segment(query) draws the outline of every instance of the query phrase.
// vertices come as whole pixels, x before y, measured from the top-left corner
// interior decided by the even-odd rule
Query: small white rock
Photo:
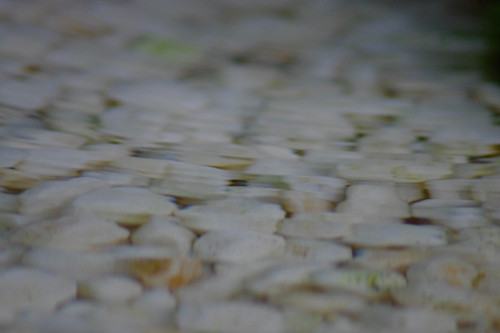
[[[352,229],[352,235],[343,237],[342,241],[348,244],[359,246],[370,246],[374,247],[379,246],[383,247],[396,246],[416,246],[416,247],[445,245],[447,242],[447,237],[445,231],[441,228],[434,226],[421,226],[393,223],[385,223],[366,223],[354,225]]]
[[[205,234],[194,243],[194,255],[202,260],[215,261],[232,262],[237,263],[248,262],[267,257],[282,256],[285,251],[285,240],[280,236],[264,233],[260,233],[248,231],[213,231]]]
[[[286,249],[284,259],[292,259],[307,262],[335,263],[352,259],[352,250],[348,247],[331,241],[302,238],[290,238],[286,240]]]
[[[0,272],[0,307],[16,312],[25,311],[40,311],[45,313],[49,313],[55,310],[56,306],[76,296],[77,287],[75,282],[57,275],[34,269],[25,267],[15,267]]]
[[[163,216],[172,214],[176,209],[176,205],[168,198],[151,192],[144,188],[136,187],[127,187],[104,188],[96,190],[80,196],[73,201],[72,206],[77,212],[84,211],[91,212],[103,218],[117,221],[125,225],[140,225],[150,220],[150,216],[157,215]]]
[[[276,224],[285,217],[285,212],[278,205],[260,202],[256,200],[241,198],[231,198],[227,199],[210,201],[203,205],[197,206],[192,206],[180,211],[176,212],[176,216],[179,216],[185,226],[198,232],[204,232],[214,230],[247,230],[251,231],[273,233],[276,229]]]
[[[296,214],[292,217],[284,220],[279,224],[278,232],[286,236],[301,237],[310,237],[326,239],[334,239],[349,235],[353,232],[351,230],[353,225],[365,222],[365,218],[363,216],[344,213],[324,212],[313,212],[311,213],[302,213]]]
[[[132,233],[131,240],[134,245],[145,246],[156,246],[172,248],[177,255],[182,256],[186,256],[190,253],[192,244],[196,237],[195,234],[188,229],[179,224],[179,219],[172,217],[153,217],[151,221],[143,225]]]
[[[100,302],[109,303],[122,303],[130,301],[140,295],[142,291],[141,285],[133,279],[123,276],[105,276],[79,282],[78,291],[79,296],[96,300]]]
[[[358,185],[353,185],[347,189],[347,200],[339,204],[337,208],[337,212],[344,213],[357,214],[371,216],[379,216],[403,218],[409,217],[409,206],[405,201],[398,197],[394,190],[388,186],[369,184],[360,184]]]
[[[61,210],[75,198],[88,192],[101,188],[106,187],[106,183],[96,179],[83,177],[66,180],[56,180],[39,182],[33,187],[23,192],[19,197],[21,202],[20,213],[26,215],[35,216],[38,218],[46,217],[58,214]]]
[[[11,237],[12,241],[18,243],[29,246],[40,246],[50,248],[65,250],[91,250],[99,247],[121,243],[127,241],[129,235],[129,231],[117,225],[113,222],[105,220],[94,215],[86,213],[75,214],[67,215],[55,220],[36,221],[25,226],[15,231]]]
[[[342,289],[359,293],[368,296],[375,296],[406,287],[406,279],[402,274],[391,270],[379,270],[355,268],[333,268],[314,273],[311,279],[312,283],[317,286],[328,289]]]
[[[238,301],[232,301],[230,302],[225,302],[194,304],[183,304],[179,309],[177,317],[177,324],[181,330],[193,332],[248,333],[260,332],[265,333],[284,333],[285,323],[282,314],[277,310],[269,306]]]

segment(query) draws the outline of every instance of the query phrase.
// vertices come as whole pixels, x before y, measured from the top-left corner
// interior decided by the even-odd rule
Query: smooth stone
[[[352,229],[352,234],[342,238],[342,242],[352,245],[364,247],[385,247],[396,246],[411,247],[438,246],[447,244],[447,236],[444,229],[434,226],[421,226],[393,223],[366,223],[354,225]]]
[[[23,264],[59,274],[59,275],[78,280],[114,273],[116,270],[115,258],[109,253],[93,252],[80,252],[63,250],[59,250],[43,248],[32,248],[23,256],[22,261]]]
[[[488,121],[478,121],[471,124],[464,125],[458,124],[445,126],[438,131],[434,132],[429,141],[433,153],[440,154],[471,156],[497,155],[499,151],[498,146],[499,135],[496,127]]]
[[[0,147],[0,168],[13,168],[19,163],[28,155],[26,151],[26,150],[7,147]]]
[[[336,211],[340,213],[347,213],[371,216],[381,216],[401,218],[409,217],[409,206],[405,201],[398,197],[394,190],[388,186],[369,184],[359,184],[348,187],[347,192],[347,200],[338,204]]]
[[[340,289],[357,293],[369,297],[381,295],[406,287],[407,282],[405,278],[402,274],[392,270],[384,270],[348,267],[346,268],[332,268],[319,271],[313,274],[311,278],[311,283],[316,286],[327,289]]]
[[[113,222],[108,221],[91,214],[85,213],[67,215],[55,220],[51,220],[36,221],[14,231],[11,237],[12,241],[19,244],[65,250],[90,250],[105,246],[126,242],[129,236],[129,231],[117,225]]]
[[[228,333],[233,332],[250,333],[256,332],[269,333],[277,333],[284,332],[285,324],[282,314],[278,310],[266,305],[257,304],[240,301],[230,301],[226,302],[211,302],[199,304],[184,304],[180,306],[177,316],[177,323],[180,329],[184,331],[195,332],[213,332]]]
[[[326,199],[319,193],[312,192],[306,191],[298,191],[295,190],[291,191],[283,191],[281,195],[281,203],[284,209],[288,212],[293,214],[297,213],[314,212],[318,212],[327,211],[333,208],[333,204]]]
[[[30,188],[34,186],[41,178],[41,176],[26,172],[15,169],[6,169],[0,168],[0,186],[10,189],[19,190],[25,190]]]
[[[392,295],[397,302],[404,306],[419,306],[436,309],[450,313],[464,321],[474,321],[483,318],[498,318],[500,311],[498,306],[499,298],[497,295],[483,292],[477,292],[472,289],[454,286],[441,281],[434,281],[423,283],[412,283],[406,288],[394,292]]]
[[[170,168],[170,164],[168,160],[154,159],[150,158],[134,157],[128,156],[112,161],[111,166],[115,168],[123,169],[141,176],[153,178],[164,178],[168,175]]]
[[[226,231],[213,231],[207,233],[194,242],[194,255],[202,260],[211,261],[217,261],[235,263],[249,262],[266,257],[282,256],[285,252],[286,244],[284,239],[279,236],[266,233],[260,233],[248,231],[235,231],[230,230]]]
[[[131,307],[135,312],[139,312],[149,317],[160,324],[167,324],[169,320],[168,318],[175,310],[177,302],[173,294],[165,288],[153,288],[143,292],[143,293],[133,300]]]
[[[328,150],[324,149],[318,150],[309,150],[305,152],[305,156],[301,159],[309,165],[321,175],[327,175],[332,173],[332,171],[339,162],[346,162],[352,160],[359,160],[365,158],[362,154],[358,152],[342,150],[339,147],[338,150]],[[339,179],[338,177],[333,179]]]
[[[144,224],[132,233],[131,238],[132,244],[139,246],[155,246],[172,248],[176,254],[176,255],[185,257],[189,255],[193,241],[196,237],[194,233],[180,224],[180,221],[177,217],[153,217],[150,222]]]
[[[326,200],[336,202],[341,200],[344,195],[344,190],[347,182],[343,179],[321,176],[295,176],[289,175],[283,177],[283,181],[289,185],[291,190],[313,192],[318,194]]]
[[[104,276],[78,282],[78,295],[81,297],[88,298],[105,303],[121,303],[128,302],[138,297],[142,292],[142,288],[140,284],[133,279],[123,276]]]
[[[286,241],[286,248],[284,256],[285,260],[289,259],[296,260],[303,262],[328,263],[334,263],[351,260],[352,258],[352,250],[348,247],[331,241],[302,238],[288,238]]]
[[[280,206],[274,204],[264,203],[256,200],[241,198],[230,198],[220,200],[210,201],[202,205],[195,206],[191,206],[186,209],[176,212],[176,216],[179,216],[185,226],[200,233],[215,230],[243,230],[259,232],[271,233],[276,230],[276,224],[285,217],[285,213]]]
[[[255,295],[268,297],[282,294],[294,289],[307,286],[309,283],[309,278],[312,273],[321,269],[323,267],[316,263],[302,263],[300,264],[287,264],[271,268],[251,279],[245,286],[245,288]]]
[[[215,274],[217,275],[204,279],[180,289],[176,290],[176,296],[180,304],[189,303],[200,303],[209,301],[222,301],[229,300],[237,296],[239,292],[243,289],[243,285],[244,281],[247,277],[243,274],[243,276],[228,274]]]
[[[0,303],[1,307],[20,314],[23,311],[33,311],[47,313],[54,311],[58,305],[76,296],[77,288],[76,283],[69,279],[47,272],[31,268],[19,266],[7,269],[0,272]]]
[[[24,215],[35,216],[38,218],[52,216],[59,214],[63,208],[69,204],[74,198],[94,190],[106,187],[106,184],[96,179],[83,177],[66,180],[55,180],[38,182],[35,186],[25,191],[19,195],[20,203],[19,212]]]
[[[270,158],[265,159],[261,159],[255,160],[253,164],[246,168],[244,172],[248,175],[278,175],[282,176],[293,175],[310,175],[311,171],[308,166],[304,163],[300,161],[292,161],[288,159]]]
[[[16,213],[18,210],[20,206],[20,199],[18,195],[0,192],[0,213]]]
[[[6,231],[15,230],[18,228],[28,224],[28,223],[33,222],[34,218],[12,213],[0,213],[0,231]]]
[[[467,179],[440,179],[436,180],[427,181],[425,185],[429,192],[431,198],[436,199],[471,199],[471,188],[475,180]]]
[[[452,164],[438,161],[416,161],[394,160],[383,160],[375,158],[364,159],[341,162],[337,165],[336,170],[337,176],[343,178],[350,180],[365,181],[388,181],[408,183],[417,183],[435,179],[445,178],[451,176],[453,172],[450,165]]]
[[[343,237],[351,234],[353,225],[364,223],[366,219],[362,216],[344,213],[326,212],[314,212],[310,213],[302,213],[296,214],[292,217],[284,220],[278,225],[278,233],[286,236],[297,237],[309,237],[327,239],[333,239]]]
[[[409,284],[426,283],[431,283],[437,281],[453,286],[467,288],[472,288],[479,276],[480,272],[474,265],[457,256],[449,255],[439,255],[414,264],[409,267],[406,273]]]
[[[472,195],[472,199],[482,202],[486,201],[490,199],[500,199],[500,179],[492,179],[485,178],[481,179],[473,179],[471,186]]]
[[[453,315],[426,308],[416,307],[401,308],[385,305],[374,305],[366,308],[360,312],[355,322],[353,322],[353,328],[361,329],[365,332],[388,332],[392,333],[401,332],[416,332],[443,333],[452,332],[456,330],[458,325],[457,320]]]
[[[42,177],[76,177],[79,171],[83,170],[94,169],[108,163],[113,157],[103,152],[55,147],[48,147],[35,150],[30,150],[27,157],[18,165],[17,170],[21,171]]]
[[[170,198],[155,194],[144,188],[136,187],[125,187],[104,188],[92,191],[78,197],[73,201],[72,206],[76,212],[87,211],[95,214],[103,218],[113,220],[125,225],[136,226],[148,222],[151,216],[157,215],[161,216],[170,215],[176,210],[176,205],[169,200]]]
[[[120,84],[115,85],[108,93],[110,97],[122,102],[135,106],[153,109],[161,109],[174,110],[178,109],[188,111],[200,110],[208,105],[210,101],[204,94],[176,82],[167,80],[149,80],[149,81]]]
[[[118,186],[132,186],[145,187],[149,185],[150,179],[144,176],[136,175],[128,173],[115,172],[109,171],[86,171],[82,173],[82,177],[92,178],[97,179],[113,187]]]
[[[143,255],[139,255],[136,257],[122,257],[119,261],[123,271],[137,278],[147,287],[160,287],[167,288],[171,290],[176,290],[184,287],[199,280],[203,277],[204,273],[202,264],[200,260],[196,259],[176,257],[158,257]]]
[[[492,220],[494,224],[500,225],[500,199],[488,199],[483,203],[482,208],[485,215],[486,216]]]
[[[431,256],[433,253],[423,249],[417,249],[411,248],[394,250],[371,248],[357,251],[354,260],[355,263],[367,268],[380,269],[391,269],[400,271],[404,271],[411,265],[417,262],[425,259]]]
[[[385,153],[398,154],[411,153],[410,144],[414,141],[415,137],[410,129],[401,127],[383,127],[376,130],[368,135],[358,139],[357,144],[358,144],[357,151],[364,153]]]
[[[289,291],[271,298],[271,303],[284,307],[292,307],[304,311],[316,313],[326,316],[338,314],[357,314],[361,312],[366,305],[366,300],[364,297],[350,293],[337,290],[333,292],[296,289]]]
[[[484,216],[483,212],[478,202],[470,200],[456,199],[429,199],[417,202],[411,205],[412,216],[429,219],[435,223],[455,230],[459,229],[486,226],[490,224],[488,218]]]

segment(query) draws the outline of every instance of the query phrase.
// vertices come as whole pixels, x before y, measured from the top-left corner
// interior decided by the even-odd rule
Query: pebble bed
[[[486,46],[480,39],[455,35],[458,22],[446,19],[440,3],[342,0],[254,0],[0,1],[0,331],[22,333],[241,333],[386,333],[500,332],[500,131],[493,118],[500,112],[500,87],[484,81],[474,65]]]

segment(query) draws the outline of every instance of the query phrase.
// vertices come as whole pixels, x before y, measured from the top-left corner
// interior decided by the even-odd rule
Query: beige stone
[[[19,315],[24,311],[33,311],[45,313],[50,313],[55,310],[58,305],[76,296],[76,283],[69,279],[48,272],[26,267],[14,267],[2,271],[0,274],[0,301],[1,307]]]
[[[186,209],[176,212],[176,216],[179,216],[185,226],[198,232],[204,232],[214,230],[247,230],[251,231],[271,233],[276,230],[276,224],[285,217],[285,212],[278,205],[260,202],[256,200],[241,198],[229,198],[227,199],[209,201],[203,205],[191,206]]]
[[[140,295],[142,291],[140,284],[132,279],[124,276],[105,276],[101,277],[95,278],[89,280],[81,281],[78,286],[78,295],[81,297],[88,298],[105,303],[122,303],[130,301]]]
[[[125,187],[104,188],[89,192],[75,199],[72,204],[72,208],[77,212],[85,211],[93,213],[103,218],[113,220],[125,225],[140,225],[149,221],[150,217],[156,215],[162,216],[171,215],[176,209],[176,205],[168,198],[151,192],[144,188],[123,186]]]
[[[194,255],[198,258],[209,261],[216,261],[235,263],[249,262],[266,257],[282,256],[285,251],[285,240],[279,236],[266,233],[260,233],[248,231],[226,231],[213,231],[207,233],[194,242]]]
[[[280,333],[284,332],[285,324],[282,315],[278,310],[266,305],[252,303],[239,301],[232,301],[228,302],[213,302],[197,304],[183,304],[179,309],[177,316],[177,323],[181,330],[196,332],[204,332],[202,331],[227,333],[237,331],[243,333],[257,332],[268,333]]]
[[[58,215],[64,207],[71,203],[71,201],[77,197],[86,193],[97,189],[106,187],[106,183],[92,178],[81,177],[67,180],[56,180],[39,182],[33,187],[25,191],[19,196],[20,202],[20,213],[26,215],[35,216],[39,218]]]
[[[132,233],[131,240],[134,245],[143,246],[155,246],[172,248],[178,256],[188,256],[191,250],[192,244],[196,236],[193,232],[181,225],[179,219],[175,217],[153,217],[151,221],[145,224],[144,224]]]
[[[311,213],[302,213],[296,214],[292,217],[284,220],[279,224],[278,232],[286,236],[301,237],[310,237],[326,239],[334,239],[349,235],[352,233],[352,226],[356,224],[362,223],[366,220],[363,216],[344,213],[324,212],[313,212]]]

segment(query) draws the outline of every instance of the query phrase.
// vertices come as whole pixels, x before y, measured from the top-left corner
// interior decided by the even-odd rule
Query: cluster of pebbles
[[[485,46],[480,40],[451,33],[454,23],[435,25],[417,2],[252,0],[10,1],[0,2],[0,330],[5,332],[182,333],[245,333],[492,332],[500,329],[500,132],[491,115],[500,111],[500,87],[483,81],[473,65]],[[441,11],[438,1],[430,9]]]

